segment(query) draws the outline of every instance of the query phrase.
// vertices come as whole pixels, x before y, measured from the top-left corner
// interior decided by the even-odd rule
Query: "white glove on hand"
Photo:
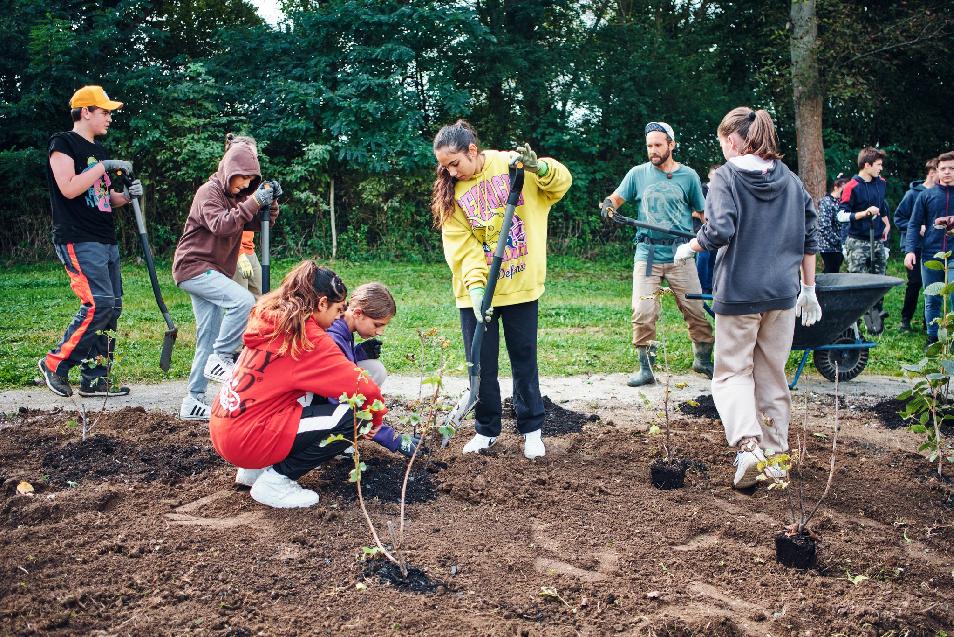
[[[481,317],[480,310],[486,288],[482,286],[478,286],[469,289],[468,292],[472,302],[474,314],[478,322],[485,321],[490,322],[493,312],[493,307],[488,307],[484,317]]]
[[[134,179],[128,189],[129,197],[142,197],[144,190],[141,181],[138,179]]]
[[[247,279],[251,279],[253,272],[253,268],[250,260],[247,255],[243,254],[238,257],[237,266],[243,278]]]
[[[674,257],[674,261],[682,261],[688,259],[693,258],[694,252],[690,246],[688,242],[679,245],[675,252]]]
[[[801,316],[802,325],[807,327],[812,325],[820,320],[822,316],[822,311],[815,292],[815,286],[811,286],[801,283],[801,290],[796,302],[795,309],[796,317]]]

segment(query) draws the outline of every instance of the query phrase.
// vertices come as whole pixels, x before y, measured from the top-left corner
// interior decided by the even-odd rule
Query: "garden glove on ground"
[[[540,177],[545,176],[548,172],[549,168],[545,161],[538,159],[536,153],[531,149],[530,144],[525,144],[516,146],[517,157],[511,163],[511,165],[518,161],[522,162],[525,170],[536,174]]]
[[[488,307],[484,317],[481,317],[480,309],[485,291],[485,287],[481,286],[476,286],[468,290],[472,303],[475,316],[478,322],[485,321],[490,322],[493,311],[493,307]]]
[[[272,204],[274,192],[271,188],[265,188],[265,184],[261,184],[258,188],[252,195],[260,207],[269,206]]]
[[[127,173],[132,173],[132,166],[131,162],[119,160],[102,160],[102,164],[106,172],[112,172],[121,170]]]
[[[134,179],[128,189],[129,197],[141,197],[143,194],[143,187],[141,181],[138,179]]]
[[[802,325],[807,327],[812,325],[820,320],[822,316],[822,311],[816,296],[814,284],[810,286],[803,283],[801,283],[801,291],[796,301],[795,310],[796,317],[801,316],[802,321]]]
[[[248,279],[252,277],[253,272],[253,268],[251,263],[247,255],[243,254],[238,257],[237,267],[243,278]]]
[[[688,242],[679,245],[675,252],[674,257],[674,261],[678,262],[679,261],[685,260],[693,257],[694,253]]]
[[[371,338],[362,342],[358,347],[358,348],[362,350],[367,359],[376,359],[380,358],[382,343],[378,338]]]
[[[601,218],[605,220],[611,216],[615,211],[615,207],[613,201],[610,197],[606,197],[600,207],[600,212]]]

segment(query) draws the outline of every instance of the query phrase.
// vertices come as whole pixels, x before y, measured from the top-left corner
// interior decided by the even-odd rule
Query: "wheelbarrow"
[[[796,320],[792,348],[803,352],[795,373],[789,385],[790,389],[795,389],[811,353],[815,367],[827,380],[834,381],[837,373],[839,382],[850,380],[861,374],[868,362],[869,350],[878,344],[862,338],[857,325],[860,318],[894,287],[903,283],[901,279],[877,274],[818,273],[816,277],[816,294],[822,309],[822,319],[809,327],[803,326],[800,320]],[[711,294],[699,294],[686,297],[706,301],[713,299]],[[704,306],[709,315],[715,316],[706,302]]]

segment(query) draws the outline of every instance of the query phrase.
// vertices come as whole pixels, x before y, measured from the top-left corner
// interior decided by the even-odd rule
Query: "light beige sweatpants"
[[[795,309],[769,311],[759,314],[737,315],[716,314],[714,373],[711,386],[715,405],[722,419],[728,443],[734,447],[745,437],[755,437],[763,449],[778,452],[787,451],[791,406],[791,397],[785,372],[793,338],[795,319]]]

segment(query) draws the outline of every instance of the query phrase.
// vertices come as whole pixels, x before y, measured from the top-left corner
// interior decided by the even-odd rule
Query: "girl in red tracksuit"
[[[372,428],[367,437],[373,436],[382,423],[386,408],[373,409],[372,405],[383,398],[379,387],[348,359],[326,331],[346,308],[347,287],[332,270],[318,266],[313,260],[303,261],[285,277],[280,288],[261,298],[252,311],[244,338],[245,348],[237,361],[230,379],[213,402],[210,429],[213,446],[224,459],[240,468],[235,482],[251,486],[250,496],[258,502],[277,508],[309,507],[318,502],[318,493],[302,488],[297,481],[303,474],[347,449],[353,432],[353,413],[348,404],[329,403],[328,398],[338,399],[342,393],[364,395],[363,409],[372,409]],[[347,439],[322,446],[322,442],[334,434],[342,434]]]

